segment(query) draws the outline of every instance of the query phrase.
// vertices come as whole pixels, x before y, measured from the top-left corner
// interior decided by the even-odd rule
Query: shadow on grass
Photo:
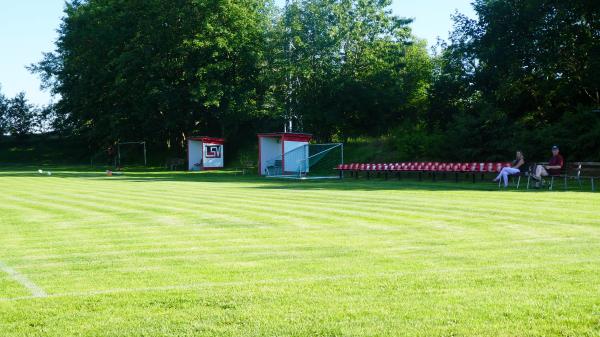
[[[102,168],[92,168],[85,166],[54,166],[48,167],[36,166],[0,167],[0,178],[7,177],[22,177],[36,179],[52,178],[69,179],[85,179],[115,182],[147,183],[162,182],[213,183],[237,184],[242,188],[247,188],[271,190],[360,190],[364,191],[385,190],[442,191],[466,191],[470,190],[483,191],[501,191],[521,192],[526,191],[526,186],[523,182],[519,190],[513,185],[506,189],[499,189],[497,184],[491,182],[492,176],[485,176],[483,182],[479,175],[474,183],[471,176],[460,175],[457,183],[453,174],[444,180],[432,181],[431,177],[424,177],[420,182],[417,175],[403,175],[401,180],[395,177],[386,180],[382,177],[373,177],[368,180],[364,177],[358,179],[352,178],[324,180],[298,180],[266,178],[251,174],[242,175],[240,171],[224,170],[225,171],[195,172],[165,171],[161,168],[139,168],[129,169],[109,177]],[[569,192],[591,192],[591,186],[584,186],[580,189],[578,184],[574,183],[569,186]],[[562,184],[554,189],[558,191],[563,191]],[[546,189],[530,190],[531,191],[549,191]],[[51,177],[46,173],[51,171]],[[37,172],[41,169],[42,173]]]

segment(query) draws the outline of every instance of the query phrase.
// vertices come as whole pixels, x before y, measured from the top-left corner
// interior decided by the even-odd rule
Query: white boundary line
[[[166,291],[187,290],[195,290],[212,287],[229,287],[255,285],[278,285],[283,284],[306,283],[322,281],[333,281],[347,279],[361,279],[367,277],[386,277],[401,276],[402,274],[393,274],[346,274],[326,276],[318,276],[299,278],[286,278],[266,280],[241,281],[223,282],[206,282],[178,285],[173,285],[150,287],[122,288],[116,288],[101,290],[96,290],[80,292],[70,292],[51,294],[42,297],[47,298],[82,297],[128,293],[162,292]],[[28,300],[42,298],[39,296],[20,296],[22,297],[4,298],[0,298],[0,302],[8,302],[22,300]]]
[[[358,281],[369,278],[399,278],[411,275],[418,274],[461,273],[487,270],[491,271],[498,270],[529,269],[532,267],[549,267],[559,265],[563,265],[563,263],[549,263],[545,264],[500,265],[496,266],[465,268],[447,268],[427,270],[413,271],[384,272],[328,275],[300,277],[296,278],[281,278],[243,281],[207,282],[201,282],[189,284],[175,285],[123,288],[117,288],[76,292],[68,292],[52,294],[45,294],[45,296],[25,296],[9,298],[0,298],[0,302],[8,302],[41,298],[87,297],[92,296],[132,293],[161,292],[183,290],[198,290],[213,287],[228,287],[258,285],[275,285],[332,281],[347,280],[353,280]],[[588,262],[586,259],[580,262]]]
[[[41,288],[34,283],[24,275],[20,273],[12,268],[6,265],[0,260],[0,271],[4,272],[11,278],[29,290],[32,294],[29,298],[43,298],[48,296],[46,292]]]

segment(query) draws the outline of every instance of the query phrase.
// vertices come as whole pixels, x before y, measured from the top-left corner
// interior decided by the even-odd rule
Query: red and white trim
[[[261,144],[263,138],[278,139],[281,145],[282,168],[285,168],[284,156],[285,152],[285,142],[304,142],[309,143],[313,136],[311,134],[301,133],[257,133],[258,141],[258,149],[259,153],[258,158],[258,171],[259,175],[263,175],[263,167],[262,163],[263,159],[263,149]]]

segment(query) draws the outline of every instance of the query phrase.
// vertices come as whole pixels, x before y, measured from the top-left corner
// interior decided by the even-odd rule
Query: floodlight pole
[[[147,162],[146,147],[146,143],[144,140],[143,144],[144,150],[144,166],[147,166]]]

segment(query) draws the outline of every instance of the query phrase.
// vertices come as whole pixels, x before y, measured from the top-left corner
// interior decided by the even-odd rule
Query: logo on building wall
[[[222,145],[205,145],[205,157],[208,158],[221,158],[222,156]]]

